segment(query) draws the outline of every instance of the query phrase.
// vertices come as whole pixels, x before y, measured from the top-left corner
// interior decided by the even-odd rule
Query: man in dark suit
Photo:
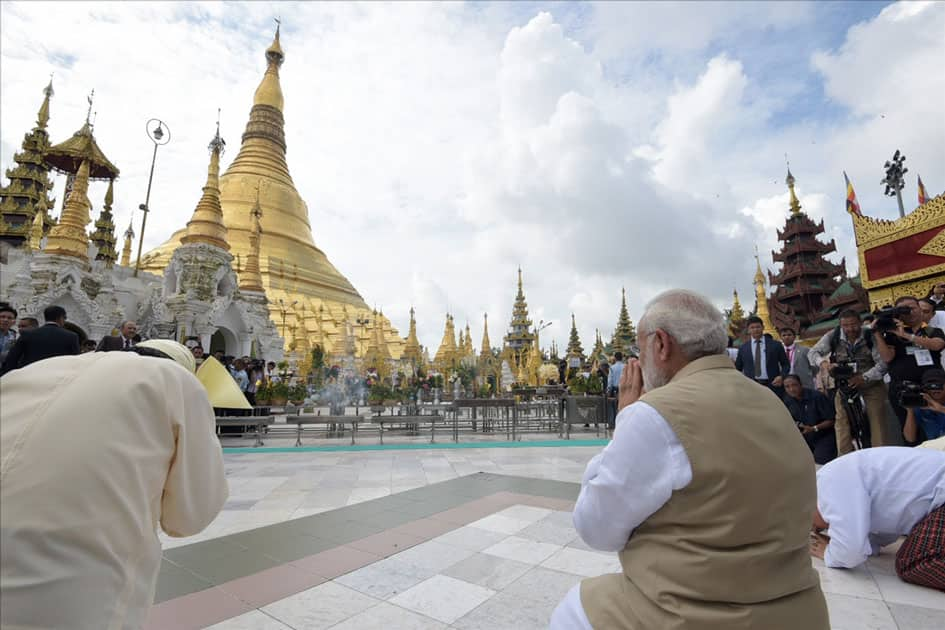
[[[44,312],[45,325],[39,328],[23,332],[8,354],[0,370],[0,374],[4,374],[12,370],[23,367],[40,360],[61,355],[75,355],[80,353],[79,338],[75,333],[64,329],[66,318],[66,310],[60,306],[53,305],[47,307]]]
[[[111,335],[103,337],[96,350],[99,351],[107,351],[126,350],[132,348],[136,342],[137,326],[136,322],[128,320],[121,323],[119,330],[119,335]]]
[[[746,376],[771,389],[780,398],[784,397],[783,380],[790,370],[790,364],[782,344],[773,340],[772,336],[764,334],[764,326],[762,320],[754,315],[747,319],[747,329],[751,338],[739,348],[738,355],[735,362],[736,368]]]

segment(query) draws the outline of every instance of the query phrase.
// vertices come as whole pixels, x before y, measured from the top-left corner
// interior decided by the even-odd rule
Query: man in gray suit
[[[808,358],[809,348],[795,343],[796,337],[796,331],[789,327],[786,327],[779,330],[780,335],[787,355],[790,366],[789,373],[797,375],[800,380],[803,387],[809,389],[814,389],[814,374]]]

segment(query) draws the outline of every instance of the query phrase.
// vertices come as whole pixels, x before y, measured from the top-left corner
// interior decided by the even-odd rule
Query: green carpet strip
[[[250,453],[284,453],[317,452],[374,451],[461,449],[506,448],[559,447],[596,447],[605,446],[609,440],[598,439],[588,440],[562,440],[476,442],[408,443],[353,445],[339,445],[288,447],[224,447],[223,452],[227,454]]]

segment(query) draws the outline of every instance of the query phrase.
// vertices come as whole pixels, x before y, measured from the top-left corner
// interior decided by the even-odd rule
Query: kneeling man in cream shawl
[[[6,374],[0,381],[0,554],[0,626],[5,629],[48,628],[77,630],[130,629],[144,626],[152,601],[162,553],[156,530],[158,523],[170,536],[189,536],[200,532],[216,517],[228,495],[220,446],[216,437],[214,416],[206,391],[194,375],[194,357],[185,347],[167,339],[144,342],[127,352],[93,353],[48,359]]]

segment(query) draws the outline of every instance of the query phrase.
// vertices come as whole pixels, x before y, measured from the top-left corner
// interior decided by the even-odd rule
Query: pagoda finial
[[[790,207],[792,215],[796,215],[800,214],[801,206],[795,192],[795,179],[790,170],[789,166],[788,164],[787,175],[785,182],[790,190]]]
[[[43,102],[37,114],[37,128],[42,129],[46,129],[50,116],[50,98],[54,95],[53,84],[53,74],[50,74],[50,80],[48,85],[43,89],[44,97]]]
[[[92,110],[94,98],[94,87],[87,98],[88,104],[88,109],[86,119],[86,124],[91,126],[91,120]]]
[[[755,244],[754,249],[755,251],[754,256],[756,260],[756,273],[754,277],[754,282],[756,285],[760,284],[763,288],[764,284],[764,276],[761,268],[759,254],[757,244]]]
[[[272,107],[282,112],[284,100],[279,79],[279,69],[284,61],[285,56],[280,43],[280,34],[281,22],[276,17],[277,28],[273,41],[264,53],[267,61],[267,69],[254,95],[254,105],[263,105]]]

